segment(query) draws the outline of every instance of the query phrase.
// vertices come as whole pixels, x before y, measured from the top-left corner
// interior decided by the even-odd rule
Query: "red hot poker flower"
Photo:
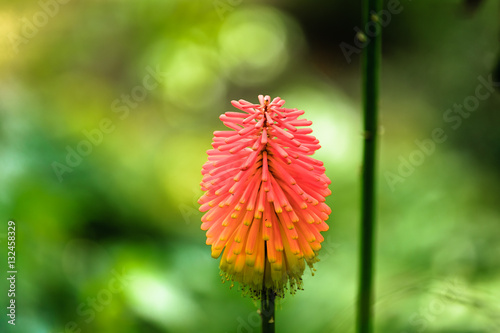
[[[325,203],[325,198],[332,193],[328,188],[330,182],[322,162],[310,157],[320,146],[309,127],[313,122],[297,118],[305,112],[301,110],[284,108],[285,101],[277,97],[271,101],[269,96],[259,95],[259,104],[253,104],[244,100],[232,101],[232,105],[245,113],[227,112],[219,117],[230,131],[215,131],[212,145],[213,149],[207,151],[208,161],[203,165],[201,187],[206,193],[199,199],[200,211],[206,212],[202,218],[201,230],[206,230],[207,244],[212,246],[212,257],[217,258],[222,254],[220,268],[226,279],[238,282],[255,297],[259,298],[263,287],[273,290],[280,298],[284,295],[283,290],[289,286],[292,293],[301,288],[305,262],[312,268],[324,239],[320,232],[328,230],[327,220],[331,211]]]

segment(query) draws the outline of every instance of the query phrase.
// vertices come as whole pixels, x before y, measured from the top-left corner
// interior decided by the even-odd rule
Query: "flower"
[[[324,238],[319,232],[328,230],[327,220],[331,211],[325,203],[325,197],[332,193],[328,188],[330,182],[322,162],[310,157],[320,146],[309,127],[313,122],[297,118],[305,112],[301,110],[284,108],[285,101],[278,97],[272,100],[267,96],[259,95],[259,104],[253,104],[244,100],[232,101],[233,106],[244,112],[227,112],[219,117],[231,131],[215,131],[211,149],[207,151],[208,159],[203,166],[201,188],[206,193],[197,201],[201,204],[200,211],[206,212],[202,218],[201,230],[206,230],[207,245],[211,245],[213,259],[222,255],[220,262],[221,275],[227,280],[237,281],[256,298],[260,297],[263,288],[272,289],[278,297],[283,297],[285,289],[290,288],[291,294],[302,287],[302,276],[306,263],[312,269]]]

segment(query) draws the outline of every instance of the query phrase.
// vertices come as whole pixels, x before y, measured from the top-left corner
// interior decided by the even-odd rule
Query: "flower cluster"
[[[232,101],[232,105],[243,112],[227,112],[219,117],[231,131],[215,131],[211,150],[207,151],[208,161],[203,165],[201,188],[206,193],[199,199],[200,211],[206,212],[202,218],[201,230],[206,230],[207,243],[212,249],[212,257],[217,258],[222,254],[220,268],[226,280],[237,281],[256,298],[260,297],[263,287],[272,290],[281,298],[285,289],[290,288],[292,293],[302,286],[302,277],[306,262],[312,269],[324,239],[320,232],[328,230],[327,220],[331,211],[325,203],[325,198],[332,193],[328,188],[330,181],[321,162],[309,156],[321,147],[309,127],[313,122],[297,118],[305,112],[301,110],[284,108],[285,101],[277,97],[271,101],[270,97],[259,95],[259,104],[253,104],[244,100]]]

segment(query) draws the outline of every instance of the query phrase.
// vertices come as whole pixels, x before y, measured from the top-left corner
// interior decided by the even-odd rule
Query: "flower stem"
[[[271,267],[268,265],[267,252],[267,242],[266,240],[265,249],[265,255],[264,260],[265,264],[264,266],[263,283],[261,299],[261,307],[262,329],[262,333],[275,333],[275,294],[274,290],[267,288],[265,283],[266,279],[266,270]]]
[[[361,36],[365,41],[365,50],[362,63],[363,83],[364,137],[363,160],[361,218],[359,286],[357,317],[357,333],[368,333],[372,331],[373,303],[373,279],[374,263],[373,256],[374,252],[375,208],[375,172],[377,128],[378,99],[379,89],[379,79],[381,56],[381,29],[377,14],[382,10],[382,0],[363,0],[363,24],[370,37]]]
[[[261,305],[262,329],[262,333],[275,333],[275,294],[273,290],[263,287]]]

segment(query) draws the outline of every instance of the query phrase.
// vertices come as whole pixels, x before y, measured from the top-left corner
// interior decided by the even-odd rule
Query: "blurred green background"
[[[230,99],[257,100],[258,93],[285,98],[288,107],[303,109],[323,147],[315,156],[325,162],[333,194],[327,201],[333,211],[315,276],[305,271],[305,290],[285,298],[277,308],[278,332],[353,332],[358,263],[358,236],[361,141],[360,58],[356,52],[347,59],[339,46],[343,42],[353,45],[355,27],[361,27],[359,2],[286,0],[146,0],[142,1],[96,0],[1,1],[0,6],[0,268],[1,332],[57,333],[82,332],[260,332],[257,304],[220,282],[218,261],[211,258],[200,223],[198,207],[200,172],[214,130],[224,129],[217,116],[231,109]],[[495,69],[499,48],[499,7],[496,1],[486,0],[476,7],[469,1],[402,1],[384,29],[384,55],[382,75],[379,198],[376,263],[376,332],[500,332],[500,210],[500,132],[500,97],[483,84]],[[7,324],[7,221],[16,221],[17,280],[16,285],[16,327]],[[464,104],[473,111],[451,110]],[[435,130],[441,140],[432,142]]]

